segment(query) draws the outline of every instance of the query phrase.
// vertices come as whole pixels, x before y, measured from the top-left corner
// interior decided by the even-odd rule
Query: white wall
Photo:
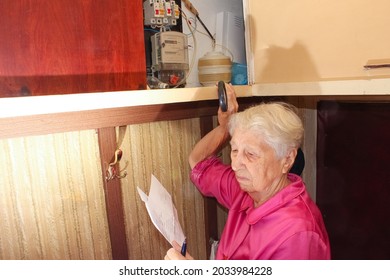
[[[210,32],[215,38],[216,26],[216,17],[217,13],[224,11],[243,14],[243,7],[242,0],[211,0],[207,1],[203,0],[190,0],[194,7],[198,10],[200,18],[207,27]],[[197,21],[196,30],[201,32],[195,32],[196,49],[194,49],[194,41],[192,36],[188,36],[188,42],[190,46],[189,51],[189,55],[190,67],[193,57],[195,59],[189,74],[186,87],[196,87],[201,86],[198,81],[198,59],[202,57],[206,53],[213,50],[212,47],[212,41],[199,21]],[[190,20],[194,22],[195,16],[182,4],[182,9]],[[191,34],[186,23],[183,20],[183,33],[187,34]]]

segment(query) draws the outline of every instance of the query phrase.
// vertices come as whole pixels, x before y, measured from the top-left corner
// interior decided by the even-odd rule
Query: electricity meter
[[[151,38],[152,48],[152,73],[157,74],[157,78],[171,87],[179,86],[184,84],[187,73],[189,69],[188,56],[188,44],[186,35],[180,32],[172,31],[168,31],[164,32],[155,33]]]

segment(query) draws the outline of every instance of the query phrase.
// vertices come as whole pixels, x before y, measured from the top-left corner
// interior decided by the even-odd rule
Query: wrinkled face
[[[277,158],[274,150],[260,137],[247,130],[243,130],[238,127],[234,132],[231,139],[231,164],[242,190],[248,192],[253,197],[261,196],[263,192],[267,192],[268,188],[277,184],[286,171],[284,167],[284,160]]]

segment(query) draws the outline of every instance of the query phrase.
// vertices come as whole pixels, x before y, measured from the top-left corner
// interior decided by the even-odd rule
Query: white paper
[[[148,212],[150,217],[152,221],[155,226],[171,245],[173,240],[179,243],[177,244],[182,244],[184,242],[185,238],[182,228],[178,219],[177,211],[172,201],[171,195],[169,194],[163,186],[156,178],[153,174],[151,177],[151,184],[149,193],[148,197],[138,186],[137,189],[142,201],[144,201]]]

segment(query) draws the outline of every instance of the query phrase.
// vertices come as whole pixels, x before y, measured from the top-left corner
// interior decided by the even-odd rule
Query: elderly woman
[[[264,103],[237,113],[238,106],[233,87],[226,84],[228,99],[228,112],[218,111],[219,125],[198,142],[189,156],[189,162],[192,169],[191,179],[203,195],[214,197],[229,210],[227,222],[223,231],[216,255],[216,259],[330,259],[330,247],[327,233],[319,210],[308,194],[301,177],[289,172],[293,164],[303,137],[303,126],[293,107],[285,103]],[[231,165],[225,165],[216,156],[230,137],[231,149]],[[193,259],[188,253],[185,257],[181,256],[177,244],[167,252],[165,259]]]

